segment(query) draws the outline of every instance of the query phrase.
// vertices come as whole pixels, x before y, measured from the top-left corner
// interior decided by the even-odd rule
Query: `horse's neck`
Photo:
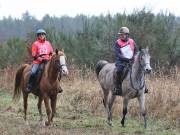
[[[136,84],[142,83],[142,82],[144,78],[144,73],[140,65],[139,59],[138,56],[135,58],[134,64],[132,66],[132,71],[131,75],[133,82],[138,83]]]
[[[46,70],[45,68],[46,72],[47,78],[52,81],[56,81],[58,77],[58,70],[55,65],[54,65],[52,61],[49,61],[46,66]]]

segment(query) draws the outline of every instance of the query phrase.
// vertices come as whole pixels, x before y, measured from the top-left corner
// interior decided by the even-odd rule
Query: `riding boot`
[[[122,72],[118,72],[116,73],[115,82],[114,80],[115,87],[113,91],[113,95],[116,95],[121,96],[122,94]]]
[[[27,86],[26,90],[27,92],[31,92],[34,82],[34,78],[35,80],[34,75],[30,74],[29,80]]]

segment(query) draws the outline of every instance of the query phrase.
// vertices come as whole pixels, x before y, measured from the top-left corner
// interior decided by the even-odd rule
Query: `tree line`
[[[147,46],[149,47],[153,66],[164,66],[167,68],[172,67],[176,65],[180,65],[180,18],[170,13],[164,13],[162,12],[156,15],[145,9],[140,10],[134,10],[134,12],[130,14],[125,13],[118,13],[114,15],[108,14],[107,15],[93,16],[78,15],[75,17],[64,16],[60,17],[45,15],[42,20],[38,20],[27,12],[23,14],[21,19],[12,18],[11,16],[7,18],[4,17],[0,22],[0,68],[3,68],[9,65],[18,64],[28,60],[30,52],[31,45],[35,39],[35,31],[39,28],[44,28],[47,32],[47,39],[51,41],[54,48],[63,48],[67,56],[69,64],[73,64],[80,65],[85,64],[88,66],[94,66],[98,60],[103,59],[113,62],[114,60],[113,44],[117,39],[117,32],[121,26],[127,26],[130,30],[130,35],[135,41],[138,46],[146,47]]]

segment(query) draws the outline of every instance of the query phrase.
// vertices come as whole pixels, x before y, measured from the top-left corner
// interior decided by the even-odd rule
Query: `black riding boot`
[[[115,82],[114,80],[115,87],[113,91],[113,95],[116,95],[121,96],[122,94],[122,72],[118,72],[116,73]]]
[[[35,77],[33,76],[35,75],[30,74],[29,80],[27,86],[26,90],[27,92],[31,92],[34,82]]]

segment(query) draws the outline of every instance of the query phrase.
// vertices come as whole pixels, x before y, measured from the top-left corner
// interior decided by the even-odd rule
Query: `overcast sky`
[[[180,16],[180,0],[0,0],[0,19],[4,18],[3,17],[3,16],[7,17],[10,15],[14,18],[21,18],[23,13],[27,11],[38,19],[42,19],[44,15],[48,14],[51,16],[55,16],[59,17],[63,15],[66,15],[74,17],[78,14],[93,15],[97,15],[110,13],[113,14],[118,13],[122,13],[126,10],[126,13],[132,13],[133,9],[141,9],[144,7],[149,10],[156,14],[157,13],[161,11],[165,12],[166,11],[170,12],[177,16]]]

